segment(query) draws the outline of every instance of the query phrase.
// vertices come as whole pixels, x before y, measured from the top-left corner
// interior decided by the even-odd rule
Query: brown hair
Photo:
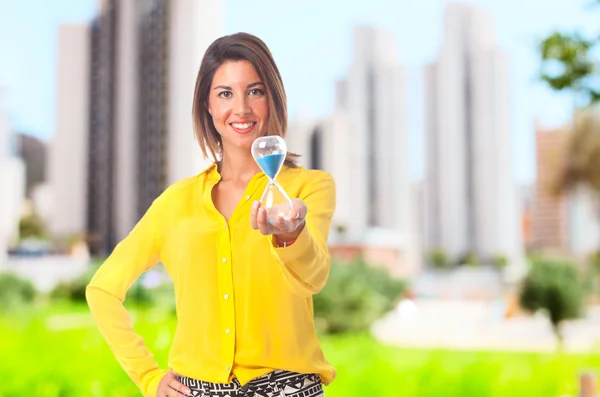
[[[269,117],[267,122],[266,135],[278,135],[284,138],[287,130],[287,100],[281,76],[270,51],[264,42],[257,37],[246,33],[237,33],[216,39],[208,48],[202,60],[197,77],[194,95],[192,114],[196,138],[205,157],[210,154],[215,162],[222,153],[222,146],[221,137],[214,126],[212,118],[208,111],[208,99],[213,78],[216,71],[222,64],[228,61],[247,61],[251,63],[264,84],[268,100]],[[284,164],[293,167],[297,167],[295,160],[299,156],[289,151]]]

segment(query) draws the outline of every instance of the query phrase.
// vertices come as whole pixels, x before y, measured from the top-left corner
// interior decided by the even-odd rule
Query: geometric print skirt
[[[301,374],[293,372],[280,370],[277,370],[263,376],[253,379],[242,387],[239,381],[234,378],[229,384],[220,384],[202,381],[182,376],[177,377],[178,381],[187,386],[191,391],[191,396],[198,397],[323,397],[324,395],[320,378],[315,374]]]

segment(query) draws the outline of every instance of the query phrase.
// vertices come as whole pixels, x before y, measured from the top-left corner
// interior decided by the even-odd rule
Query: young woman
[[[335,378],[335,370],[325,359],[314,328],[312,298],[326,283],[330,265],[327,240],[335,204],[335,184],[329,174],[296,166],[293,155],[288,155],[277,180],[294,201],[292,215],[269,223],[259,200],[268,180],[251,156],[251,145],[256,138],[267,135],[285,136],[287,125],[286,97],[280,73],[267,46],[255,36],[240,33],[219,38],[208,49],[202,61],[196,82],[193,111],[196,134],[204,155],[214,157],[214,163],[198,175],[171,185],[158,197],[128,236],[120,243],[94,276],[87,289],[87,300],[101,332],[120,364],[147,397],[186,396],[323,396],[322,384],[328,384]],[[161,261],[173,280],[176,297],[178,324],[169,356],[169,370],[161,369],[139,335],[135,333],[123,303],[128,289],[140,275]]]

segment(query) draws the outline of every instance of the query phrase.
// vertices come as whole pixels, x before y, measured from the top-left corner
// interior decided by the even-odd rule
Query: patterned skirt
[[[235,378],[228,384],[219,384],[192,379],[187,377],[179,376],[178,381],[187,386],[191,391],[191,396],[198,397],[323,397],[324,395],[320,378],[314,374],[301,374],[288,371],[277,370],[270,373],[252,380],[242,387],[239,381]]]

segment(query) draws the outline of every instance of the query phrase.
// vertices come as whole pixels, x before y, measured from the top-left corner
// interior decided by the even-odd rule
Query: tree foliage
[[[523,282],[519,297],[521,306],[525,309],[533,312],[542,311],[548,318],[555,334],[559,345],[562,344],[563,337],[562,330],[563,323],[567,320],[579,318],[582,314],[585,296],[583,280],[575,266],[568,262],[540,260],[534,262]]]

